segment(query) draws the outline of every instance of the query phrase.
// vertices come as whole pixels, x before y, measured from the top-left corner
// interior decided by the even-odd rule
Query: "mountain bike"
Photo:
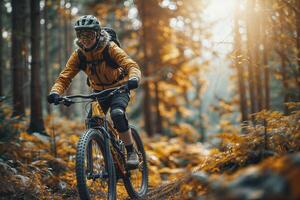
[[[134,149],[137,153],[139,158],[139,164],[137,168],[131,169],[126,166],[126,150],[124,143],[119,139],[117,130],[112,125],[107,116],[107,111],[104,116],[97,118],[97,127],[88,127],[86,131],[81,136],[77,144],[76,161],[76,170],[77,188],[81,199],[90,199],[99,198],[113,200],[117,198],[116,185],[119,179],[123,180],[127,192],[130,197],[134,199],[140,198],[144,196],[148,189],[148,170],[146,156],[143,143],[136,129],[131,124],[132,135],[134,142]],[[60,103],[69,106],[75,103],[81,103],[86,101],[75,101],[75,99],[87,99],[100,102],[118,93],[125,92],[129,92],[125,85],[120,87],[112,88],[88,95],[75,95],[62,97],[59,99]]]

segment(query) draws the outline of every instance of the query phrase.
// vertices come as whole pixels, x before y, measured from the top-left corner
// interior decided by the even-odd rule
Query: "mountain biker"
[[[57,105],[60,97],[68,87],[75,76],[80,70],[80,60],[78,50],[82,52],[87,61],[91,61],[92,64],[87,65],[83,70],[86,74],[88,78],[89,86],[96,92],[106,89],[126,84],[129,90],[137,88],[141,77],[141,72],[137,63],[130,58],[116,43],[112,41],[108,32],[104,30],[99,21],[95,16],[90,15],[86,15],[80,17],[75,23],[74,28],[77,36],[76,43],[78,49],[72,53],[65,67],[61,72],[55,82],[48,96],[48,102]],[[127,157],[126,164],[132,166],[138,166],[138,156],[133,147],[133,141],[125,111],[131,96],[128,92],[116,94],[116,95],[102,102],[100,107],[98,103],[92,103],[91,109],[88,115],[89,126],[96,126],[92,123],[98,117],[94,114],[105,112],[110,108],[110,114],[115,128],[118,130],[120,138],[124,143],[127,151]],[[118,67],[113,68],[103,59],[105,46],[106,48],[107,46],[110,57],[117,63]]]

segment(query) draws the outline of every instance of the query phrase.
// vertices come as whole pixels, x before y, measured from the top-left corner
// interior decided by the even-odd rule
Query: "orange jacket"
[[[96,73],[92,73],[91,66],[88,64],[84,71],[89,79],[91,89],[101,90],[114,87],[119,86],[125,83],[128,79],[132,77],[136,77],[141,81],[141,72],[137,63],[130,58],[121,48],[117,46],[114,42],[110,41],[108,32],[102,31],[101,33],[99,45],[95,50],[86,52],[88,51],[81,50],[85,56],[87,61],[96,60],[102,57],[102,53],[105,47],[109,42],[109,53],[111,57],[120,67],[115,69],[111,67],[104,61],[96,65]],[[65,67],[59,75],[55,82],[54,86],[52,87],[51,92],[55,92],[61,95],[66,90],[77,73],[81,71],[79,67],[80,60],[76,51],[74,51],[70,57]],[[121,74],[123,69],[128,73],[123,79],[116,82]]]

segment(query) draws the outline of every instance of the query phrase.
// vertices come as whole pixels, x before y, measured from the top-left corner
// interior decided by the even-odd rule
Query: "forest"
[[[93,15],[99,20],[101,29],[108,27],[114,29],[125,53],[138,64],[141,74],[138,88],[130,92],[130,100],[126,113],[129,123],[134,126],[142,140],[146,155],[148,190],[139,199],[157,200],[162,199],[228,199],[232,200],[275,199],[300,199],[300,0],[105,0],[0,0],[0,190],[0,199],[84,199],[80,193],[78,177],[78,150],[80,141],[88,127],[86,121],[91,101],[80,100],[70,106],[49,104],[47,98],[62,71],[68,71],[67,64],[79,48],[76,42],[78,35],[74,28],[77,20],[84,15]],[[84,71],[79,71],[63,95],[91,94],[97,90],[87,83],[87,77]],[[128,192],[127,182],[116,179],[116,199],[134,199]],[[102,190],[102,183],[90,190],[91,199],[115,199],[106,197],[111,190]],[[116,166],[115,153],[112,149],[112,162]],[[137,175],[136,182],[145,178]],[[108,147],[113,149],[111,142]]]

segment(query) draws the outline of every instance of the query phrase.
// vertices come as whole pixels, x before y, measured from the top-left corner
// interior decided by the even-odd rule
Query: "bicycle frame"
[[[110,149],[111,149],[112,153],[113,159],[116,163],[117,168],[121,173],[122,176],[126,176],[127,173],[125,167],[125,156],[121,146],[120,147],[119,141],[121,141],[115,138],[118,138],[118,134],[116,130],[112,127],[111,123],[107,120],[107,114],[105,114],[105,116],[103,120],[104,121],[103,126],[94,127],[97,129],[102,133],[104,133],[103,136],[104,136],[105,144],[110,144],[112,145]],[[110,131],[112,133],[109,133],[109,129]],[[119,155],[119,159],[118,157]]]
[[[127,170],[125,167],[125,155],[122,151],[121,145],[117,142],[121,141],[118,138],[118,133],[113,127],[107,118],[107,113],[105,113],[104,118],[103,116],[101,120],[103,120],[103,125],[98,126],[93,128],[100,130],[99,131],[103,134],[105,142],[105,144],[109,144],[113,145],[110,147],[111,153],[112,151],[113,160],[116,162],[117,168],[124,178],[127,174]],[[95,100],[100,101],[103,99],[113,95],[118,92],[122,90],[126,91],[127,90],[124,86],[120,86],[120,87],[108,89],[97,93],[94,93],[90,95],[76,95],[64,97],[63,96],[60,100],[64,105],[69,106],[74,103],[71,99],[76,98],[91,99]],[[100,98],[99,96],[104,93],[110,91],[111,89],[111,92],[105,97]]]
[[[108,196],[109,199],[116,199],[116,181],[121,178],[130,197],[135,199],[143,196],[147,192],[148,184],[148,172],[146,156],[142,141],[135,128],[131,126],[130,127],[133,131],[133,137],[139,150],[138,154],[140,162],[138,167],[142,174],[141,183],[137,185],[138,189],[132,184],[130,166],[126,166],[126,151],[124,143],[119,138],[119,133],[108,119],[108,112],[104,112],[104,116],[99,117],[101,122],[95,126],[88,126],[87,130],[81,136],[77,146],[76,159],[76,170],[77,186],[81,199],[88,199],[90,195],[89,186],[86,185],[88,180],[95,181],[97,178],[107,182]],[[115,88],[112,88],[88,95],[77,95],[62,97],[59,99],[59,103],[69,106],[74,103],[79,103],[86,102],[88,101],[73,101],[72,99],[78,98],[85,99],[89,99],[100,102],[118,93],[129,91],[126,86],[120,86]],[[91,142],[92,141],[96,142],[101,149],[104,161],[104,165],[101,164],[100,168],[95,171],[93,170],[94,164],[94,158],[96,163],[98,158],[93,156],[93,147],[95,143]]]

